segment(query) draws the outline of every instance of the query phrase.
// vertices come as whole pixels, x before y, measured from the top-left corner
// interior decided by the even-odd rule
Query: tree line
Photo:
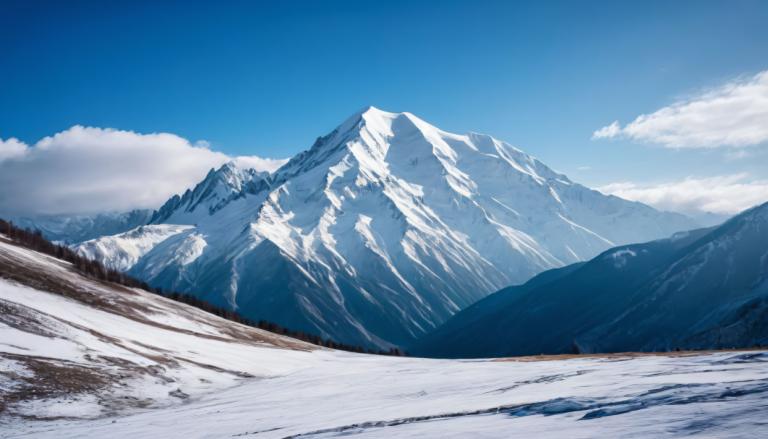
[[[244,317],[235,311],[214,305],[190,294],[173,291],[165,291],[160,288],[154,288],[145,282],[128,275],[120,271],[108,268],[100,262],[83,256],[66,246],[54,243],[46,239],[40,230],[33,230],[17,227],[11,222],[0,219],[0,232],[16,243],[30,249],[56,258],[71,263],[76,270],[85,276],[94,279],[114,283],[133,288],[138,288],[186,304],[231,321],[304,341],[313,344],[329,348],[354,352],[384,355],[402,356],[407,354],[397,348],[392,348],[388,350],[378,350],[366,349],[361,346],[341,343],[314,334],[288,329],[276,323],[265,320],[254,321]]]

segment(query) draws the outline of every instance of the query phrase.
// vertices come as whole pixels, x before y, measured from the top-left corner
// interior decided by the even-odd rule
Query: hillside
[[[195,308],[169,300],[143,290],[100,281],[81,275],[68,263],[19,246],[0,235],[0,358],[2,364],[0,409],[5,414],[43,419],[71,416],[99,417],[128,408],[164,406],[183,399],[235,385],[245,377],[275,375],[301,367],[301,353],[314,351],[316,347],[296,340],[227,321]]]
[[[411,349],[418,354],[442,357],[478,357],[579,352],[666,351],[680,349],[708,349],[768,345],[768,203],[739,214],[719,227],[677,234],[668,239],[613,248],[588,262],[544,273],[523,285],[501,290],[453,317],[445,325],[416,343]]]

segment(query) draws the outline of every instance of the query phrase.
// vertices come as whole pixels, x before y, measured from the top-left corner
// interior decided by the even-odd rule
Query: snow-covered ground
[[[131,408],[146,407],[162,407],[239,384],[246,378],[279,376],[306,367],[308,357],[330,354],[308,344],[224,320],[194,308],[139,290],[89,279],[74,272],[69,264],[10,243],[0,236],[0,412],[7,417],[26,417],[44,420],[60,417],[92,418],[119,413]]]
[[[218,438],[223,437],[333,437],[346,435],[368,437],[677,437],[696,434],[705,437],[764,437],[768,432],[766,391],[768,387],[768,356],[762,353],[725,353],[692,357],[645,357],[630,359],[580,359],[534,362],[456,361],[387,358],[339,353],[319,355],[307,353],[305,367],[277,377],[248,379],[236,387],[168,407],[125,416],[85,421],[53,421],[10,425],[10,437],[80,438],[85,437],[135,438],[140,437]]]
[[[333,437],[347,435],[363,437],[678,437],[764,437],[768,435],[768,352],[732,352],[670,356],[616,356],[539,361],[441,360],[371,356],[326,350],[233,323],[147,293],[85,279],[64,263],[8,243],[0,237],[0,382],[0,437],[109,438]]]

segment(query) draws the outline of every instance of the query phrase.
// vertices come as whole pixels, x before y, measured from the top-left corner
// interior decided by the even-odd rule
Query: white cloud
[[[90,213],[108,211],[121,211],[137,208],[156,208],[172,195],[180,192],[200,181],[210,169],[233,159],[225,154],[211,150],[206,142],[191,143],[186,139],[171,133],[142,134],[130,131],[75,126],[29,146],[13,138],[5,141],[0,140],[0,212],[18,214]],[[280,161],[255,157],[234,158],[239,163],[246,163],[259,169],[273,171]]]
[[[622,137],[644,142],[657,143],[669,148],[707,148],[730,147],[734,148],[750,146],[768,142],[768,71],[763,71],[757,75],[732,81],[708,91],[680,101],[649,114],[641,115],[622,128],[617,121],[594,132],[593,139]]]
[[[603,127],[593,133],[592,139],[597,139],[612,138],[620,135],[622,130],[618,121],[614,121],[609,125]]]
[[[700,178],[689,177],[682,180],[653,184],[640,184],[629,182],[622,182],[614,183],[598,188],[601,192],[648,204],[660,209],[680,212],[695,215],[708,212],[723,215],[731,215],[758,204],[768,201],[768,180],[750,180],[748,174],[741,173],[737,174]]]
[[[24,143],[15,138],[9,138],[8,140],[4,140],[0,139],[0,163],[4,160],[18,157],[22,156],[26,153],[27,147]]]
[[[286,163],[288,159],[279,159],[263,158],[256,156],[241,156],[234,159],[235,163],[242,168],[251,168],[272,173]]]

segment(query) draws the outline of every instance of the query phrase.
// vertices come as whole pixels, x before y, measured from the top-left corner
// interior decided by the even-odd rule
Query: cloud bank
[[[621,137],[643,142],[656,143],[669,148],[716,148],[721,147],[740,148],[768,142],[768,71],[764,71],[754,76],[732,81],[709,91],[680,101],[649,114],[642,115],[623,127],[616,121],[593,132],[592,139],[608,139]]]
[[[0,139],[0,162],[4,161],[3,160],[15,158],[23,156],[27,150],[27,145],[15,138],[11,138],[7,140]]]
[[[262,171],[266,171],[272,173],[288,161],[288,159],[280,159],[264,158],[256,156],[239,156],[234,158],[234,162],[241,168],[250,168]]]
[[[7,214],[84,214],[109,211],[124,211],[136,208],[156,208],[169,197],[199,182],[210,169],[234,159],[238,164],[272,172],[286,161],[253,157],[230,157],[223,153],[211,150],[206,142],[193,143],[175,134],[165,133],[142,134],[131,131],[76,126],[43,139],[32,145],[27,145],[16,139],[0,140],[0,212]]]
[[[758,204],[768,201],[768,180],[750,180],[747,173],[736,174],[702,178],[689,177],[682,180],[653,184],[638,184],[630,182],[622,182],[614,183],[598,188],[601,192],[648,204],[660,209],[680,212],[695,216],[702,213],[712,213],[720,215],[731,215]]]

